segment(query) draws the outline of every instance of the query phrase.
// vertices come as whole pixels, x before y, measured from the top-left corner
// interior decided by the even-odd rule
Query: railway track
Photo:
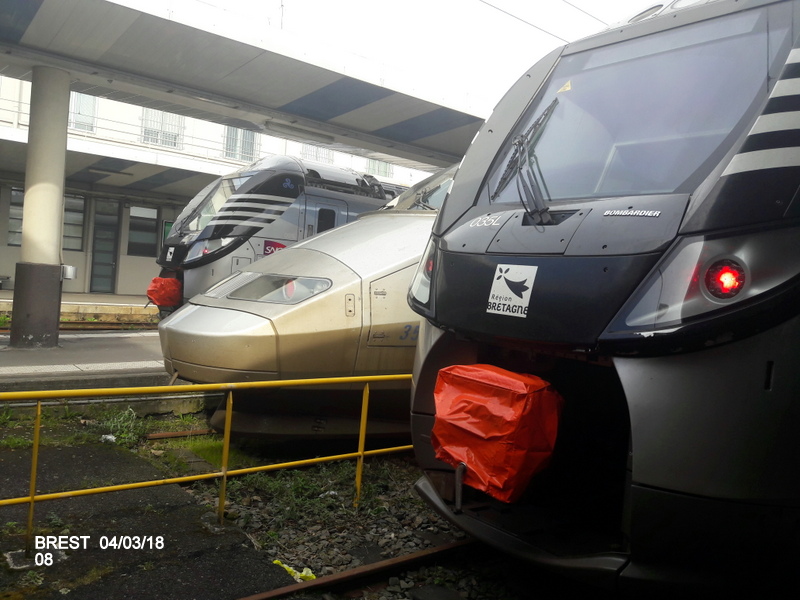
[[[610,600],[617,597],[614,592],[569,579],[498,551],[468,537],[462,541],[450,542],[402,556],[380,561],[338,573],[240,598],[237,600],[269,600],[287,598],[299,600],[335,600],[355,598],[374,600],[460,600],[467,598],[478,600],[527,600],[532,597],[548,600]]]
[[[348,597],[365,597],[352,595],[353,591],[366,591],[367,584],[373,584],[377,580],[383,580],[392,575],[426,563],[433,563],[473,544],[472,539],[450,543],[419,551],[408,555],[380,561],[331,575],[279,588],[262,593],[245,597],[239,600],[270,600],[288,597],[295,594],[304,594],[310,592],[321,594],[327,591],[335,591],[348,590]]]
[[[114,331],[121,330],[156,330],[159,323],[150,323],[134,321],[66,321],[59,324],[59,331],[104,330]],[[10,325],[0,327],[0,333],[10,333]]]
[[[84,330],[152,330],[157,329],[159,323],[149,323],[134,321],[71,321],[61,323],[59,329],[63,331]]]

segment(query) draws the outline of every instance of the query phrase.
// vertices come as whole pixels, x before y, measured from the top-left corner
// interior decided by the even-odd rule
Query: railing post
[[[41,413],[41,399],[37,403],[33,437],[31,470],[29,491],[30,496],[26,534],[25,557],[28,558],[32,557],[34,512],[36,489],[36,483],[38,467],[38,458],[40,435]]]
[[[369,383],[365,383],[362,399],[361,418],[360,424],[358,448],[358,455],[356,469],[356,486],[354,502],[354,507],[358,507],[360,499],[364,459],[365,441],[367,421],[369,401]]]
[[[221,472],[222,473],[218,503],[218,521],[221,526],[224,522],[224,515],[226,492],[229,450],[232,416],[233,396],[229,390],[226,403],[226,413],[224,429],[223,447],[222,451]]]

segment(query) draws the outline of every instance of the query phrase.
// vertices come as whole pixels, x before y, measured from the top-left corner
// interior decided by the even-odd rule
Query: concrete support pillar
[[[29,134],[28,140],[22,230],[21,261],[16,267],[10,345],[16,347],[52,347],[58,345],[58,336],[61,298],[61,257],[64,185],[69,105],[70,73],[51,67],[38,66],[33,69]]]

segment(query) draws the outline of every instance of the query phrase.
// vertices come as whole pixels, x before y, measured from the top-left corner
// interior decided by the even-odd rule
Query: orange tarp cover
[[[150,301],[157,306],[171,307],[180,305],[182,301],[182,292],[180,280],[173,278],[155,277],[151,282],[147,290],[147,296]]]
[[[549,383],[536,376],[511,372],[491,365],[477,364],[452,366],[440,370],[435,388],[436,417],[432,432],[432,440],[437,458],[455,467],[462,462],[467,466],[463,482],[504,502],[514,502],[524,492],[532,477],[548,465],[556,441],[562,398]]]

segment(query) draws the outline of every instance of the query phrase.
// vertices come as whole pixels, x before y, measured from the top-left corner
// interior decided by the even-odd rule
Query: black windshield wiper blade
[[[418,206],[426,210],[437,210],[428,204],[425,200],[428,195],[428,189],[426,188],[417,192],[413,205]]]
[[[518,154],[517,179],[517,187],[520,200],[527,213],[533,218],[534,224],[539,225],[547,225],[553,223],[542,190],[542,186],[549,196],[535,152],[531,148],[533,144],[527,145],[521,140]],[[538,176],[531,168],[531,154],[538,170]],[[538,182],[541,178],[542,185]]]
[[[508,184],[514,176],[518,174],[521,156],[524,150],[526,154],[538,144],[543,132],[559,101],[557,97],[554,99],[535,120],[524,134],[516,137],[513,141],[514,149],[507,163],[506,168],[502,175],[494,192],[489,199],[494,201]]]

